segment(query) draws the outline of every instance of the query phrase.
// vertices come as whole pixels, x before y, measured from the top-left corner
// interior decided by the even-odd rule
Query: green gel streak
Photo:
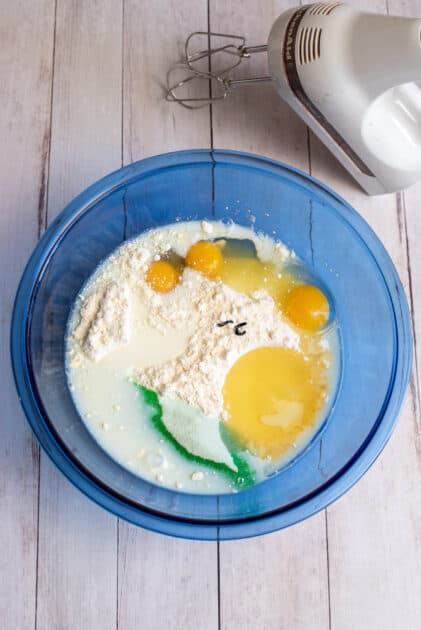
[[[188,460],[210,468],[219,472],[230,478],[230,479],[238,489],[244,489],[254,485],[254,471],[251,470],[248,463],[240,454],[231,452],[233,460],[237,468],[237,473],[224,464],[215,462],[194,455],[184,448],[173,436],[166,427],[162,419],[163,412],[156,392],[143,386],[133,382],[133,384],[138,390],[142,394],[144,402],[151,408],[152,412],[151,421],[156,430],[174,447],[181,456]]]

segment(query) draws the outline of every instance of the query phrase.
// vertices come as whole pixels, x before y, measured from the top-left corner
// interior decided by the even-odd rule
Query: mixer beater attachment
[[[213,102],[225,99],[232,89],[238,86],[272,81],[272,77],[268,75],[239,79],[233,79],[231,73],[236,68],[245,60],[249,59],[255,53],[267,52],[267,45],[247,46],[245,38],[237,35],[202,31],[197,31],[190,34],[185,42],[183,58],[171,67],[167,74],[167,85],[166,100],[177,103],[189,109],[196,109],[206,106]],[[194,83],[204,82],[208,85],[208,92],[207,96],[192,96],[183,92],[183,88]],[[193,45],[200,38],[206,38],[208,47],[204,49],[198,49]],[[218,55],[218,61],[223,60],[221,67],[214,71],[211,63],[216,61]],[[181,72],[185,73],[180,80],[174,80],[175,74]],[[209,46],[214,38],[222,43],[213,47]]]

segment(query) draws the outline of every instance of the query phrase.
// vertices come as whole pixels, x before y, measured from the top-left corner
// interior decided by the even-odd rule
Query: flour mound
[[[79,342],[85,354],[93,361],[98,362],[113,350],[128,342],[129,338],[129,290],[126,284],[119,285],[115,282],[110,282],[89,296],[84,301],[80,309],[80,318],[79,323],[72,334]]]

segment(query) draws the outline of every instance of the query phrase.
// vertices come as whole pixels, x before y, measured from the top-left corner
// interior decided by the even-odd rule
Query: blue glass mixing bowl
[[[200,539],[226,539],[254,536],[288,526],[320,510],[343,493],[366,471],[385,445],[397,418],[409,378],[412,345],[407,303],[396,270],[379,240],[359,215],[340,198],[312,178],[292,168],[261,157],[236,152],[196,150],[163,155],[140,161],[101,179],[69,204],[46,231],[29,261],[18,289],[13,316],[11,346],[16,385],[28,420],[42,447],[68,479],[94,501],[128,521],[165,534]],[[193,495],[160,487],[138,478],[112,460],[96,443],[80,419],[68,391],[64,369],[64,340],[67,318],[77,293],[99,262],[124,241],[147,229],[180,220],[217,219],[248,225],[255,216],[255,229],[281,240],[296,251],[334,296],[342,347],[342,379],[336,402],[324,429],[296,461],[270,479],[250,489],[231,495]]]

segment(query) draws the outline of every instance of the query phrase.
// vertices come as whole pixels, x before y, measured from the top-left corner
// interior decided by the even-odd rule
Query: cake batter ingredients
[[[300,262],[285,246],[243,227],[215,222],[191,222],[154,230],[124,244],[97,269],[78,297],[68,327],[66,362],[70,389],[83,421],[103,448],[130,471],[156,483],[190,492],[230,492],[251,486],[287,463],[310,439],[326,415],[336,384],[337,337],[334,327],[329,327],[330,304],[321,290],[300,280]]]

